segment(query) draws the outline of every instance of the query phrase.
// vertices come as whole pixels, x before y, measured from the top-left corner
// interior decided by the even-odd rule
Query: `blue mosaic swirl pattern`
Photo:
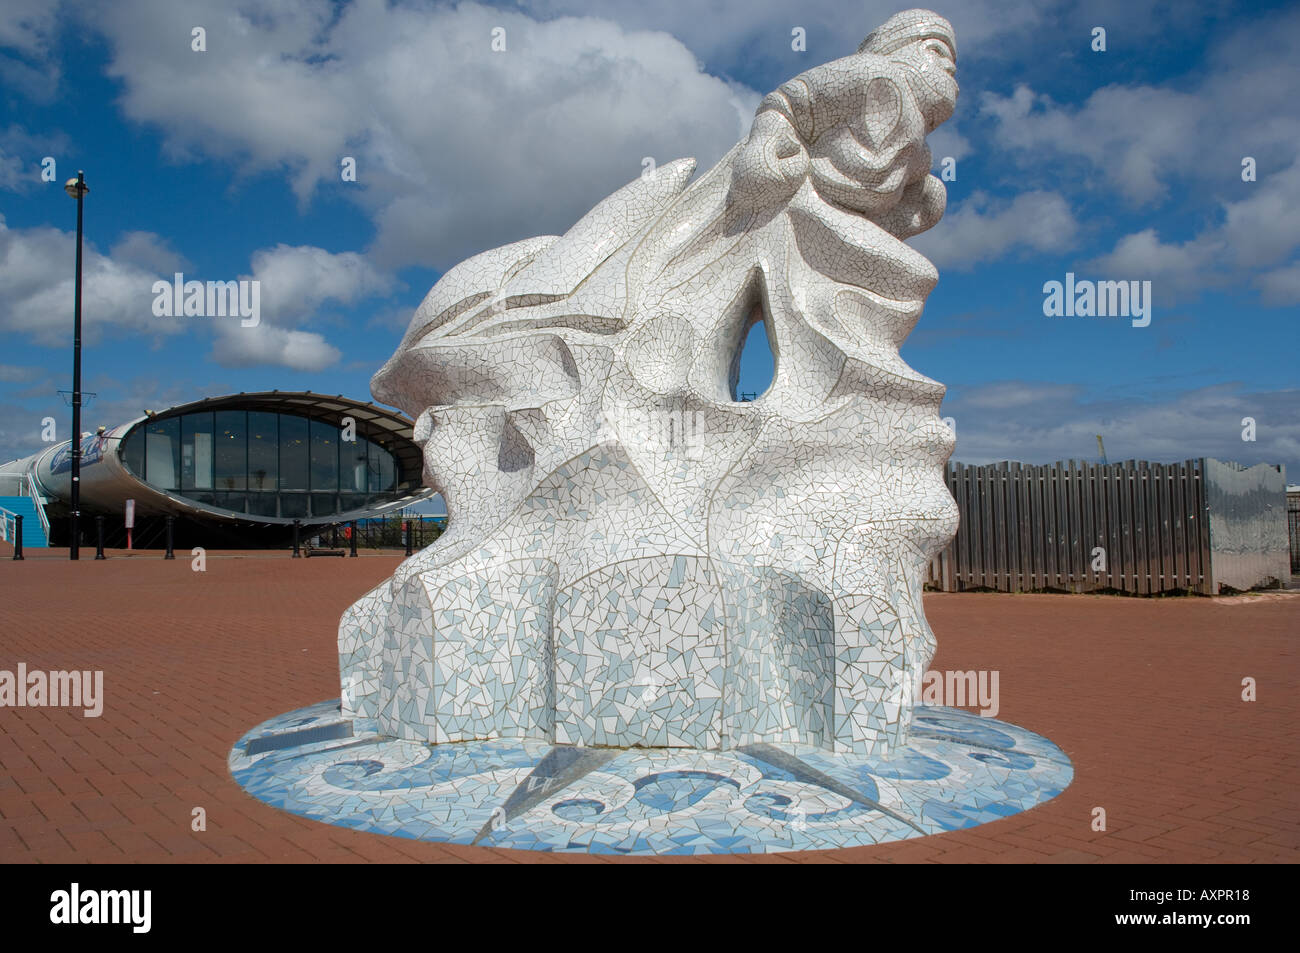
[[[344,719],[337,700],[281,715],[248,732],[229,754],[233,777],[253,796],[273,806],[312,819],[355,829],[424,840],[531,850],[645,855],[778,852],[862,846],[972,827],[1025,811],[1059,794],[1074,779],[1070,760],[1051,741],[1019,727],[949,708],[918,708],[908,745],[887,758],[830,753],[809,744],[753,744],[730,750],[580,748],[519,739],[433,744],[379,736],[371,719]]]

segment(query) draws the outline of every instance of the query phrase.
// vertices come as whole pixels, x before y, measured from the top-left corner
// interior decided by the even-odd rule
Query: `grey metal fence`
[[[1201,458],[1167,465],[1133,460],[1110,465],[1073,461],[1038,466],[1011,462],[981,466],[949,463],[945,478],[962,515],[959,530],[950,546],[930,562],[927,582],[948,592],[984,588],[1005,591],[1063,590],[1070,591],[1114,590],[1142,595],[1178,590],[1211,593],[1280,581],[1287,566],[1278,567],[1276,536],[1282,501],[1285,480],[1281,468],[1259,466],[1246,469]],[[1242,560],[1240,552],[1249,551],[1252,559]]]
[[[1300,575],[1300,492],[1288,492],[1287,497],[1288,529],[1290,557],[1290,567],[1292,575]]]

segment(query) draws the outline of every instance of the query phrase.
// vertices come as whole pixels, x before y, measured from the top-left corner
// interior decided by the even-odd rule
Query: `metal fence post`
[[[358,529],[356,520],[352,520],[350,524],[350,557],[357,557],[357,533]]]
[[[173,542],[174,516],[166,515],[166,551],[164,557],[165,560],[174,560]]]
[[[412,555],[412,530],[410,520],[403,520],[403,524],[405,539],[405,555],[408,557]]]
[[[104,518],[101,514],[96,516],[97,543],[96,560],[102,560],[106,558],[104,554]]]
[[[13,560],[25,560],[23,553],[23,523],[24,517],[19,514],[15,516],[15,523],[16,527],[15,532]]]
[[[293,522],[293,545],[292,558],[300,558],[300,520],[295,519]]]

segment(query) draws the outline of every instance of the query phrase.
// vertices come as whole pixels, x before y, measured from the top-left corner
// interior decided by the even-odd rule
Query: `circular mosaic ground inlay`
[[[1074,775],[1069,758],[1050,740],[1019,727],[955,709],[928,707],[916,711],[909,746],[887,758],[832,754],[808,745],[757,744],[726,751],[582,748],[515,739],[433,745],[379,736],[369,720],[342,719],[337,699],[270,719],[244,736],[228,757],[232,775],[250,794],[271,805],[305,817],[350,828],[423,840],[531,850],[631,854],[743,853],[825,849],[869,845],[971,827],[1019,813],[1057,796]]]

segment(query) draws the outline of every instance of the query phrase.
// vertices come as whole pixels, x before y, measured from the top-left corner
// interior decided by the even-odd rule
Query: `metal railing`
[[[26,475],[27,494],[32,500],[45,536],[48,541],[50,534],[50,526],[45,509],[47,502],[39,490],[33,474],[29,471]]]
[[[410,516],[390,515],[357,521],[357,544],[359,548],[376,549],[395,549],[404,547],[409,532],[412,550],[419,550],[432,543],[438,538],[445,527],[446,518],[427,515],[414,515]],[[351,523],[335,523],[302,527],[302,538],[306,544],[319,538],[321,547],[336,548],[351,547]]]
[[[15,542],[17,531],[17,527],[16,514],[0,506],[0,541],[11,542]]]

